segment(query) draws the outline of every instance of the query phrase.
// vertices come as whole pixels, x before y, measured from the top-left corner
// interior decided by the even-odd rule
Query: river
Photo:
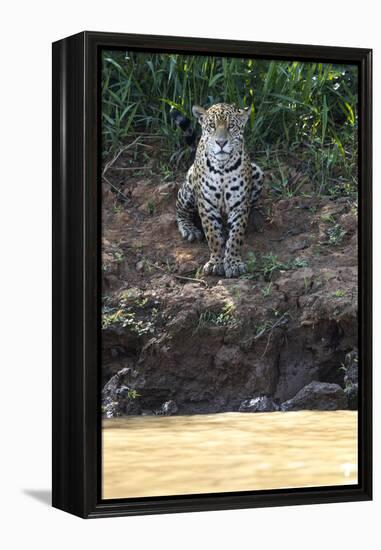
[[[105,420],[103,424],[103,495],[104,499],[199,493],[241,491],[296,487],[327,486],[357,483],[357,413],[352,411],[321,412],[317,411],[300,411],[272,413],[224,413],[203,415],[162,417],[141,416]]]

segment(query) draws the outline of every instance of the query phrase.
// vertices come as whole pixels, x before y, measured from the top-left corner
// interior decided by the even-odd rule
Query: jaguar
[[[218,103],[206,109],[196,104],[191,110],[201,126],[201,136],[194,155],[194,160],[177,194],[176,209],[176,218],[178,229],[183,239],[190,241],[203,239],[205,234],[211,256],[203,268],[204,275],[217,275],[233,278],[245,273],[247,269],[241,255],[242,246],[250,212],[261,193],[264,176],[263,172],[250,158],[245,148],[244,139],[244,129],[250,115],[250,107],[242,108],[226,103]],[[188,118],[184,117],[180,112],[175,110],[172,114],[174,121],[185,133],[187,141],[190,145],[196,137]],[[197,223],[197,215],[200,219],[202,230]]]

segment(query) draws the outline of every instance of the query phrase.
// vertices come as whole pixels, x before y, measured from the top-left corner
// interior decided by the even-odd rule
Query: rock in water
[[[357,410],[358,408],[358,384],[353,384],[353,385],[346,387],[344,391],[347,398],[348,404],[348,409],[353,410]]]
[[[345,368],[346,370],[344,380],[345,384],[348,385],[358,384],[358,352],[354,350],[346,354],[345,359]]]
[[[326,383],[315,381],[313,381],[302,389],[291,399],[283,403],[281,406],[281,411],[304,410],[325,410],[329,411],[336,410],[348,409],[348,402],[344,391],[338,384]]]
[[[358,354],[355,349],[346,355],[345,360],[345,365],[346,371],[344,379],[345,387],[345,393],[347,398],[348,404],[348,408],[351,410],[358,410]]]
[[[159,410],[155,412],[158,415],[168,416],[176,414],[178,412],[178,408],[176,402],[172,400],[170,400],[164,403],[163,403]]]
[[[136,372],[129,368],[124,368],[117,372],[105,385],[102,391],[102,413],[104,417],[111,418],[128,414],[140,414],[139,395],[132,387],[133,382],[136,377]]]
[[[247,400],[243,400],[239,408],[239,412],[270,412],[279,411],[279,407],[275,401],[267,396],[262,396],[264,397],[259,397]]]

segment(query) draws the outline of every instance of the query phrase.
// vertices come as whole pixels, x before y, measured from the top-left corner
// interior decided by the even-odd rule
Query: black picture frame
[[[84,518],[227,509],[368,500],[372,499],[372,274],[372,190],[372,50],[366,49],[159,36],[89,32],[83,32],[53,43],[53,328],[53,506]],[[359,344],[362,368],[359,383],[359,411],[358,484],[342,486],[162,497],[153,497],[102,501],[100,497],[100,403],[99,370],[100,312],[99,304],[100,240],[100,137],[99,133],[100,101],[98,86],[100,75],[99,55],[103,48],[158,52],[223,55],[246,57],[254,56],[266,59],[299,60],[356,64],[359,69]]]

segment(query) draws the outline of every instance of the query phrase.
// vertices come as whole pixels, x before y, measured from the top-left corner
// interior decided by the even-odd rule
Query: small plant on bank
[[[256,325],[254,329],[256,337],[264,333],[272,327],[272,323],[269,321],[265,321],[262,323],[260,323]]]
[[[122,298],[117,306],[105,303],[102,308],[102,329],[104,330],[111,327],[117,327],[129,329],[134,335],[141,336],[154,333],[159,312],[157,307],[152,307],[148,315],[146,311],[144,311],[144,318],[140,319],[138,310],[144,308],[147,304],[147,299],[143,298],[137,298],[132,304],[128,304],[125,299]]]
[[[328,238],[327,244],[335,246],[339,245],[342,241],[344,237],[346,234],[346,230],[339,224],[335,224],[335,225],[327,230],[327,234]]]
[[[203,278],[203,268],[201,265],[196,271],[194,275],[194,278],[199,280]]]
[[[156,206],[154,201],[153,200],[149,200],[147,203],[147,208],[150,216],[154,216],[156,212]]]
[[[325,223],[335,223],[335,219],[333,215],[331,214],[325,214],[321,215],[321,220]]]
[[[226,303],[223,307],[220,312],[206,311],[200,314],[198,323],[197,330],[210,326],[230,326],[234,324],[236,320],[234,315],[235,311],[234,305],[230,303]]]
[[[117,250],[113,252],[113,255],[117,263],[122,263],[124,259],[124,255],[122,251]]]
[[[303,185],[308,182],[308,178],[305,173],[296,170],[284,162],[280,162],[278,154],[272,162],[272,166],[276,162],[276,172],[273,171],[270,176],[270,184],[269,184],[271,192],[278,198],[283,198],[288,199],[301,194]]]
[[[159,170],[160,170],[161,177],[162,181],[165,181],[173,177],[173,167],[170,163],[160,162]]]
[[[339,298],[344,297],[346,294],[347,293],[343,290],[340,289],[334,292],[334,297]]]
[[[257,259],[254,252],[249,252],[246,264],[247,268],[247,272],[252,275],[255,271],[257,266]]]
[[[128,399],[133,400],[134,400],[141,396],[141,394],[139,394],[137,390],[133,389],[129,389],[127,393],[127,395]]]
[[[269,284],[264,287],[261,291],[263,296],[266,297],[268,297],[271,293],[273,283],[271,281]]]
[[[263,256],[261,260],[261,264],[260,268],[262,272],[264,279],[267,281],[271,280],[272,276],[276,271],[285,270],[287,269],[287,264],[279,261],[277,255],[273,254],[274,253],[270,253]]]
[[[298,257],[297,257],[294,259],[290,260],[287,265],[287,269],[290,269],[288,270],[303,268],[308,266],[308,262],[306,259]]]
[[[113,210],[115,214],[119,214],[123,213],[124,209],[123,208],[120,204],[115,204],[113,208]]]
[[[298,257],[294,258],[287,262],[283,262],[279,260],[277,255],[272,253],[267,254],[257,259],[254,253],[249,253],[247,264],[247,273],[240,278],[251,279],[262,276],[264,280],[270,282],[273,276],[277,272],[303,268],[308,266],[308,262],[306,259]],[[269,291],[270,293],[271,288],[270,286]]]

